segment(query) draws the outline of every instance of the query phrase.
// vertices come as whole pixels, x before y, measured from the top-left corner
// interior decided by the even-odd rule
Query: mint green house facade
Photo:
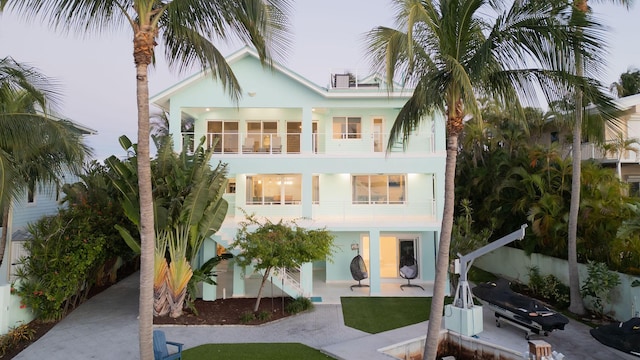
[[[272,69],[262,67],[255,52],[245,47],[227,58],[243,90],[243,95],[237,104],[231,101],[219,82],[214,82],[206,72],[199,73],[152,97],[151,102],[170,114],[170,129],[178,152],[184,141],[206,137],[206,144],[215,148],[214,160],[228,163],[230,185],[225,196],[229,203],[229,211],[220,231],[209,241],[203,253],[204,260],[224,248],[233,254],[235,249],[228,249],[244,216],[241,210],[277,221],[281,219],[303,219],[296,222],[307,228],[326,228],[334,234],[337,251],[331,260],[318,262],[281,273],[282,278],[272,282],[291,295],[313,296],[317,284],[354,284],[349,263],[359,253],[363,256],[370,276],[362,282],[371,286],[361,290],[379,296],[384,283],[407,283],[399,274],[401,254],[411,254],[418,260],[418,275],[412,282],[430,283],[434,279],[435,258],[440,229],[444,194],[445,150],[444,120],[440,117],[425,118],[420,127],[415,129],[405,149],[401,143],[393,144],[387,152],[388,132],[400,109],[411,95],[411,91],[398,87],[391,93],[377,76],[357,80],[352,74],[331,74],[331,84],[326,88],[314,84],[292,71],[276,63]],[[236,268],[233,277],[232,296],[253,296],[246,284],[247,274]],[[181,122],[185,117],[194,119],[194,134],[180,134]],[[215,300],[215,292],[205,286],[202,298]]]

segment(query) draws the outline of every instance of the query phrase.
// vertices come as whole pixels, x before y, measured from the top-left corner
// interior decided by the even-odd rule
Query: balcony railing
[[[618,159],[622,162],[631,163],[635,163],[640,162],[640,146],[637,146],[638,152],[627,150],[623,151],[621,157],[619,151],[605,151],[602,146],[594,143],[583,143],[581,149],[582,152],[581,155],[582,160],[586,160],[593,159],[603,161],[618,161]],[[569,154],[571,154],[571,150],[569,150]]]
[[[229,132],[225,133],[205,133],[205,146],[209,148],[214,147],[214,153],[221,154],[246,154],[250,155],[263,154],[299,154],[303,152],[302,144],[305,135],[298,133],[250,133]],[[388,141],[388,134],[377,132],[372,133],[351,133],[347,134],[321,133],[314,133],[310,135],[311,152],[316,154],[373,153],[386,153]],[[416,135],[410,142],[408,152],[435,153],[434,134],[429,134]],[[192,133],[182,133],[183,141],[187,147],[192,150],[199,137]],[[392,152],[404,152],[403,144],[398,142],[392,146]]]
[[[322,201],[313,203],[311,215],[303,214],[303,208],[301,203],[289,205],[271,205],[266,203],[258,204],[253,203],[247,204],[234,203],[236,208],[242,208],[258,216],[276,219],[292,219],[309,218],[314,221],[321,222],[367,222],[386,223],[427,222],[436,220],[436,200],[420,201],[411,201],[395,204],[354,204],[351,200],[347,201]],[[241,216],[241,212],[237,211],[228,216]]]

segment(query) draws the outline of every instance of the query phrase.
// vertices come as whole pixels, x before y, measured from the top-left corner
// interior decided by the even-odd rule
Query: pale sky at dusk
[[[63,96],[61,115],[97,130],[99,134],[89,138],[89,145],[95,149],[95,157],[100,161],[112,154],[123,155],[116,138],[125,133],[135,142],[137,123],[135,96],[135,74],[132,56],[131,34],[125,29],[119,32],[85,37],[55,33],[44,25],[26,23],[7,11],[0,16],[0,57],[10,56],[19,62],[29,64],[60,83]],[[393,26],[390,0],[329,0],[319,1],[299,0],[295,3],[292,23],[293,43],[290,53],[283,65],[321,86],[326,86],[332,69],[348,69],[368,73],[361,39],[364,33],[379,25]],[[636,4],[627,10],[623,7],[590,3],[595,13],[611,29],[609,42],[611,55],[608,60],[607,69],[601,80],[606,84],[616,81],[621,73],[632,67],[640,67],[640,5]],[[163,60],[163,50],[158,48],[157,67],[151,70],[149,80],[151,97],[190,75],[193,71],[181,74],[169,71]],[[219,46],[226,55],[238,50],[243,44]]]

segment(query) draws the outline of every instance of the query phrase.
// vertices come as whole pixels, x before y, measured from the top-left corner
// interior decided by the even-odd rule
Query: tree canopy
[[[245,221],[241,222],[235,241],[231,244],[231,248],[238,248],[242,251],[235,257],[235,261],[242,267],[251,267],[255,270],[264,271],[254,311],[258,309],[264,284],[274,269],[298,268],[303,264],[308,262],[326,259],[332,255],[334,250],[333,245],[334,236],[325,229],[306,229],[297,225],[295,221],[289,222],[282,220],[275,223],[267,219],[262,221],[255,216],[247,214]]]

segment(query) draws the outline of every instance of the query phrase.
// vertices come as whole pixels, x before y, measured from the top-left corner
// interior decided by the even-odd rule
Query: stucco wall
[[[477,267],[503,277],[508,278],[526,284],[529,280],[529,269],[534,266],[538,267],[541,275],[552,274],[565,284],[569,284],[567,261],[539,254],[533,254],[529,256],[522,250],[506,247],[502,247],[477,259],[473,264]],[[640,286],[632,287],[633,280],[640,281],[640,277],[636,277],[619,273],[621,282],[612,292],[611,302],[604,307],[604,311],[610,311],[612,316],[619,321],[625,321],[632,317],[640,317]],[[587,266],[579,263],[579,274],[581,285],[587,278]],[[591,307],[590,302],[584,301],[587,308]]]

